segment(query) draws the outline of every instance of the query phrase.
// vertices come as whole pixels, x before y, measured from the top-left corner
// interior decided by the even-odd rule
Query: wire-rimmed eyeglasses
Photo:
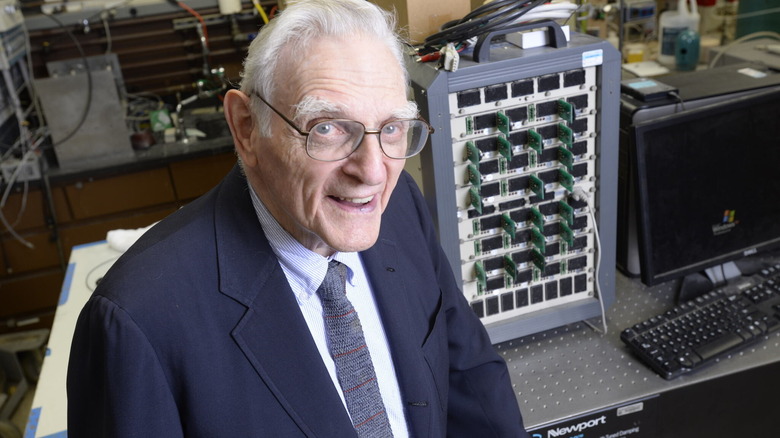
[[[308,156],[316,160],[329,162],[342,160],[350,156],[360,145],[366,134],[374,134],[378,136],[380,148],[387,157],[395,159],[405,159],[416,155],[423,149],[428,137],[434,130],[429,123],[422,119],[393,119],[384,123],[376,130],[369,130],[360,122],[347,119],[328,119],[318,122],[308,131],[303,131],[290,119],[274,107],[259,94],[253,93],[256,96],[296,131],[305,138],[305,148]]]

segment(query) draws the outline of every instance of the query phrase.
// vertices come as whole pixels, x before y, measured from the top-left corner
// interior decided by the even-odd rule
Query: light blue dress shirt
[[[316,292],[326,275],[329,259],[313,252],[306,248],[284,230],[267,209],[251,187],[251,198],[260,223],[273,250],[278,258],[322,359],[339,394],[346,408],[344,397],[337,379],[335,365],[329,353],[321,303]],[[332,258],[346,265],[348,269],[346,288],[347,296],[358,313],[377,376],[378,383],[394,437],[403,438],[409,435],[404,413],[404,409],[389,346],[373,295],[373,291],[364,270],[362,262],[357,253],[344,253],[338,252]]]

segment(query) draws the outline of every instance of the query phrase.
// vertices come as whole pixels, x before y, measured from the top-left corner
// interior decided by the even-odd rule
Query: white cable
[[[578,9],[578,5],[568,2],[557,2],[555,3],[549,3],[540,5],[532,9],[533,12],[562,11],[561,10],[572,12],[571,11]]]
[[[600,287],[599,275],[600,275],[601,256],[602,252],[598,228],[595,216],[591,208],[589,206],[588,212],[592,221],[594,230],[594,236],[596,243],[596,251],[597,253],[595,265],[595,288],[602,316],[603,332],[606,336],[608,332],[606,317],[606,312]]]
[[[731,17],[738,20],[752,17],[757,16],[766,15],[776,13],[780,13],[780,8],[771,8],[769,9],[757,10],[753,12],[739,14],[735,16]]]
[[[568,19],[574,11],[578,9],[578,6],[574,4],[566,2],[560,3],[551,3],[539,5],[513,22],[518,23],[542,19]]]
[[[18,117],[19,111],[17,110],[17,122],[20,136],[18,144],[13,147],[3,155],[3,163],[18,146],[22,156],[16,167],[6,182],[7,185],[0,200],[0,221],[12,237],[23,245],[29,248],[34,248],[34,245],[19,235],[14,228],[19,222],[27,206],[28,186],[27,180],[25,182],[20,209],[14,224],[10,224],[7,220],[2,210],[5,206],[9,195],[17,179],[19,174],[29,157],[35,157],[35,151],[43,140],[43,136],[33,143],[29,133],[24,124],[26,120],[24,120]],[[33,80],[31,49],[29,33],[26,26],[23,22],[21,27],[25,38],[26,64],[25,66],[27,75],[26,88],[27,86],[36,114],[40,119],[40,108]]]
[[[28,156],[34,155],[35,151],[31,149],[23,155],[20,163],[16,168],[7,182],[7,188],[3,196],[2,205],[4,206],[7,200],[10,190],[18,176],[19,173],[23,167],[22,163],[23,163],[27,160]],[[18,234],[11,224],[9,224],[0,207],[0,220],[12,237],[25,246],[33,250],[34,245]]]
[[[575,187],[572,193],[572,197],[576,200],[585,202],[587,205],[587,212],[593,226],[594,238],[596,245],[596,256],[594,274],[595,278],[594,283],[596,298],[599,303],[602,317],[602,328],[604,336],[608,333],[608,331],[605,306],[601,292],[599,279],[602,250],[598,227],[593,209],[588,200],[587,194],[579,187]],[[586,320],[585,323],[590,325]],[[591,326],[592,327],[597,330],[595,327]]]
[[[22,184],[23,184],[23,190],[21,200],[21,204],[15,220],[10,226],[14,228],[18,226],[21,221],[25,211],[26,211],[29,192],[29,180],[25,179]]]
[[[109,55],[112,50],[112,37],[110,32],[109,19],[108,21],[109,15],[109,11],[103,11],[100,16],[104,29],[106,35],[107,43],[105,55]]]
[[[6,188],[0,200],[0,223],[2,223],[13,238],[28,248],[33,249],[34,245],[19,235],[14,228],[19,222],[27,206],[28,186],[28,181],[24,180],[24,190],[20,210],[13,224],[9,224],[2,210],[6,207],[7,200],[20,172],[27,161],[31,157],[35,158],[36,151],[45,138],[41,136],[30,147],[25,153],[11,175],[6,182]]]
[[[752,33],[741,37],[733,41],[722,48],[713,58],[710,62],[708,66],[709,68],[713,68],[725,53],[736,45],[748,40],[754,39],[760,37],[767,37],[776,39],[780,40],[780,34],[776,32],[768,31],[760,31],[758,32]]]
[[[526,21],[546,19],[566,19],[571,16],[571,12],[559,11],[552,11],[548,12],[535,12],[527,13],[513,23],[527,22]]]

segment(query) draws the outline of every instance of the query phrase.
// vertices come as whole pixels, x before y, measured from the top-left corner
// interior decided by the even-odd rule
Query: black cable
[[[473,29],[466,28],[461,33],[450,36],[448,41],[460,41],[488,33],[502,28],[517,21],[526,13],[531,9],[543,3],[546,0],[536,0],[534,3],[525,5],[515,12],[511,12],[512,8],[507,8],[492,15],[484,22],[481,20],[476,23]]]
[[[520,19],[525,14],[532,9],[546,2],[546,0],[499,0],[477,8],[454,24],[426,38],[425,46],[463,41],[501,28]]]
[[[54,202],[54,196],[52,190],[48,172],[48,166],[44,163],[42,159],[38,159],[38,164],[43,184],[43,189],[45,201],[45,207],[51,220],[52,221],[46,225],[49,225],[51,232],[51,239],[55,242],[61,270],[64,272],[67,267],[67,261],[65,257],[65,253],[60,236],[58,219]]]
[[[502,19],[488,25],[486,30],[479,33],[481,34],[489,32],[503,27],[508,24],[512,24],[517,21],[524,15],[539,5],[543,4],[548,0],[535,0],[534,2],[523,7],[514,13]]]
[[[469,13],[464,16],[459,22],[462,23],[466,22],[480,16],[481,15],[491,11],[501,9],[502,7],[515,4],[520,2],[517,0],[498,0],[483,5],[475,9]]]
[[[87,100],[84,110],[78,123],[71,132],[57,142],[52,144],[52,148],[58,146],[64,143],[71,138],[81,129],[87,118],[91,106],[93,87],[93,82],[91,72],[85,52],[72,31],[65,26],[61,21],[52,15],[48,14],[44,14],[57,23],[68,35],[74,43],[84,63],[87,76]]]
[[[95,19],[100,18],[103,13],[104,12],[108,10],[108,11],[115,10],[121,8],[125,6],[133,0],[124,0],[124,1],[118,4],[113,5],[109,8],[105,8],[86,18],[85,21],[89,22]]]
[[[495,7],[494,3],[489,3],[466,15],[454,25],[447,28],[426,38],[425,43],[430,44],[443,41],[443,43],[454,41],[460,41],[466,39],[477,30],[484,26],[492,20],[506,13],[506,11]],[[504,6],[509,4],[522,3],[526,1],[510,0],[500,0],[497,6]],[[481,18],[474,18],[491,9],[499,9]],[[473,14],[478,10],[482,9],[481,14]],[[489,6],[494,6],[488,10]]]
[[[576,3],[576,8],[572,10],[572,12],[569,16],[563,23],[568,23],[575,15],[576,14],[580,13],[583,7],[583,0],[578,0],[577,5]],[[578,19],[575,19],[575,25],[577,24]],[[579,30],[577,25],[573,27],[578,30]]]
[[[107,265],[114,263],[120,256],[115,256],[101,262],[90,270],[85,277],[85,284],[87,288],[90,292],[94,292],[97,286],[100,282],[104,276],[100,276],[94,280],[94,287],[91,283],[93,275],[99,270],[103,268]]]
[[[500,10],[478,19],[474,18],[482,14],[507,5],[518,3],[518,0],[499,0],[479,7],[462,18],[458,20],[453,20],[446,23],[441,27],[441,31],[431,35],[426,38],[424,45],[428,46],[440,44],[443,45],[450,42],[462,41],[468,39],[482,27],[488,23],[493,19],[502,15],[506,11]],[[432,49],[434,51],[439,49]]]

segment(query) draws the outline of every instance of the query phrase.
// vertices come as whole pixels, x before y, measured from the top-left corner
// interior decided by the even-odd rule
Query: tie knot
[[[346,265],[334,260],[328,262],[328,269],[325,278],[317,291],[317,293],[322,300],[334,300],[343,298],[345,292],[346,270]]]
[[[343,277],[345,276],[346,272],[346,265],[334,259],[328,262],[328,274],[325,275],[327,275],[334,271]]]

